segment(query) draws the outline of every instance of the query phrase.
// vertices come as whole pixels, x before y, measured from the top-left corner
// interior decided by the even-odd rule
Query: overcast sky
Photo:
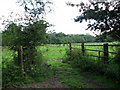
[[[67,2],[69,1],[75,3],[80,3],[81,0],[51,0],[53,3],[52,7],[53,11],[52,12],[47,14],[46,16],[46,20],[51,24],[53,24],[56,26],[48,28],[48,30],[55,30],[57,32],[62,32],[66,34],[84,34],[88,33],[92,35],[95,35],[91,32],[93,31],[84,30],[87,28],[87,23],[83,22],[83,23],[74,22],[74,18],[79,15],[80,15],[79,10],[79,8],[75,7],[67,6],[66,3]],[[22,7],[17,3],[15,2],[18,0],[0,0],[0,16],[4,15],[5,16],[9,15],[10,12],[20,13],[24,11],[23,7]],[[84,2],[86,1],[87,3],[87,0],[84,0]],[[2,28],[1,26],[0,28]]]

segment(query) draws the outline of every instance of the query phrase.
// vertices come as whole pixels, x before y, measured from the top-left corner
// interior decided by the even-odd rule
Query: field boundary
[[[104,59],[104,64],[105,62],[109,63],[109,53],[114,54],[120,55],[120,53],[113,52],[109,52],[109,46],[120,47],[120,45],[109,45],[108,43],[101,45],[86,45],[83,43],[80,44],[82,45],[73,45],[70,43],[69,42],[70,54],[71,56],[71,50],[74,49],[80,49],[81,50],[83,55],[85,54],[85,51],[96,51],[98,54],[98,56],[90,54],[88,56],[98,57],[99,59],[102,58]],[[97,50],[89,49],[85,49],[85,46],[90,46],[88,47],[93,46],[99,46],[103,47],[104,50]],[[104,54],[104,56],[101,56],[101,52],[105,53]],[[81,49],[80,47],[78,48],[72,46],[74,46],[81,46]]]
[[[97,57],[98,57],[98,60],[100,60],[100,58],[103,58],[103,61],[101,61],[105,64],[109,64],[109,53],[113,54],[117,54],[120,58],[120,50],[118,53],[114,52],[109,52],[109,46],[115,46],[120,47],[120,45],[108,45],[108,42],[107,44],[99,45],[86,45],[83,43],[80,45],[73,45],[76,46],[81,46],[81,49],[80,47],[78,48],[73,47],[71,44],[72,43],[69,43],[70,55],[71,57],[72,52],[71,54],[73,48],[74,49],[78,49],[82,51],[82,54],[83,56],[86,55],[85,52],[86,50],[89,51],[94,51],[98,52],[98,56],[89,54],[88,56]],[[85,46],[102,46],[103,47],[103,51],[101,50],[94,50],[90,49],[85,49]],[[115,59],[117,62],[119,68],[118,70],[119,76],[120,74],[120,59]],[[104,54],[104,56],[101,56],[100,53],[103,52]],[[113,58],[113,60],[114,60],[114,59]],[[120,79],[119,78],[119,80],[120,80]]]

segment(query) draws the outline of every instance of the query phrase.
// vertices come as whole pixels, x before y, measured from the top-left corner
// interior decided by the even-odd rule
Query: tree
[[[44,11],[45,3],[41,1],[37,0],[20,0],[25,9],[25,15],[15,14],[20,16],[19,17],[14,19],[15,20],[11,19],[12,17],[13,11],[10,16],[11,18],[7,18],[7,20],[3,20],[4,23],[6,23],[6,30],[2,32],[3,36],[3,44],[6,45],[15,51],[17,51],[20,47],[21,46],[25,48],[23,52],[23,61],[24,69],[27,74],[34,74],[34,72],[31,72],[31,70],[36,70],[36,68],[33,69],[32,69],[34,65],[35,68],[36,66],[36,59],[37,53],[36,46],[40,45],[41,43],[45,41],[46,33],[46,29],[49,25],[46,21],[41,18],[41,15]],[[17,61],[17,65],[21,67],[19,63],[19,59],[17,60],[15,60],[15,62]],[[28,7],[30,3],[33,7],[32,9]],[[41,70],[39,69],[37,68],[38,70]],[[17,53],[19,54],[19,52]],[[17,56],[19,57],[19,55]],[[37,2],[38,1],[40,2]],[[40,64],[39,65],[40,67]]]
[[[105,38],[108,35],[110,35],[116,39],[117,40],[119,40],[120,38],[120,1],[108,2],[96,2],[91,1],[90,4],[83,4],[85,3],[78,4],[74,4],[68,3],[67,5],[75,6],[79,6],[80,8],[80,12],[83,13],[79,16],[75,18],[75,22],[80,22],[80,23],[84,20],[89,22],[87,30],[89,29],[93,31],[97,31],[95,30],[101,31],[101,33]],[[89,21],[93,21],[94,21],[93,23]]]
[[[49,34],[47,34],[47,39],[46,43],[59,44],[71,43],[75,43],[88,42],[94,42],[95,41],[95,37],[88,34],[85,35],[81,34],[70,34],[66,35],[66,34],[59,32],[61,33],[55,33],[57,32],[51,33],[49,31]]]
[[[3,46],[6,46],[13,47],[17,45],[17,47],[21,45],[21,40],[22,42],[21,37],[22,37],[21,33],[22,35],[21,28],[22,27],[20,27],[13,23],[14,24],[10,24],[7,29],[8,30],[6,30],[2,32],[2,40]]]
[[[41,0],[43,1],[39,0],[17,0],[17,4],[18,3],[22,6],[24,7],[25,11],[31,14],[33,18],[34,17],[40,17],[44,18],[42,17],[45,16],[43,14],[45,14],[47,12],[50,12],[51,10],[51,8],[49,5],[53,3],[48,0]],[[48,11],[47,10],[48,7],[50,10]],[[40,15],[43,15],[43,16],[42,16]]]

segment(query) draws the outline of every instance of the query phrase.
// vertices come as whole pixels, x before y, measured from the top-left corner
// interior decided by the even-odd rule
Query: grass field
[[[52,68],[56,69],[55,68],[55,67],[58,68],[56,67],[63,65],[61,64],[65,65],[62,63],[60,63],[55,60],[57,59],[66,58],[66,55],[65,54],[67,49],[69,49],[69,47],[67,44],[66,46],[60,45],[62,46],[58,45],[44,45],[46,46],[41,46],[37,47],[39,51],[40,49],[43,54],[44,61],[45,60],[49,60],[49,62],[47,62],[53,66]],[[97,76],[89,72],[90,76],[90,78],[96,79],[98,82],[103,83],[104,83],[105,87],[111,88],[116,87],[116,82],[106,78],[105,76],[97,75]],[[77,82],[77,78],[74,78],[72,79],[69,77],[63,79],[64,75],[64,72],[59,72],[58,70],[58,73],[61,73],[60,80],[61,78],[61,82],[66,83],[69,85],[72,85],[73,84],[72,80],[73,81]],[[111,52],[117,52],[117,50],[114,46],[113,48],[110,48]],[[93,49],[101,50],[104,49],[100,47],[98,48],[94,47],[90,48],[88,47],[89,49]],[[77,84],[75,85],[74,83],[75,87],[80,87],[79,83],[77,86]],[[91,43],[97,45],[99,44],[97,43]],[[78,77],[82,78],[78,75],[77,73]],[[81,78],[80,81],[83,81]],[[88,87],[92,87],[90,86],[85,86]],[[99,43],[100,45],[103,43]],[[82,82],[81,85],[83,84]],[[68,73],[70,73],[69,71]],[[83,87],[85,87],[84,85]],[[93,55],[93,52],[92,53]],[[67,71],[66,72],[67,74]],[[88,75],[88,72],[87,73]]]
[[[45,62],[48,61],[50,61],[47,63],[52,65],[52,67],[50,68],[55,69],[59,66],[63,65],[67,65],[69,66],[68,71],[64,72],[66,73],[61,72],[57,72],[57,73],[61,73],[61,76],[58,78],[60,78],[62,83],[67,83],[68,85],[72,85],[74,80],[74,82],[78,82],[80,80],[82,82],[83,82],[82,78],[77,74],[74,78],[73,76],[71,80],[71,77],[63,78],[64,74],[67,73],[77,73],[77,72],[73,70],[75,69],[72,69],[70,65],[55,61],[57,60],[55,59],[60,59],[58,60],[65,59],[67,57],[66,54],[66,50],[70,49],[69,48],[69,45],[65,44],[67,45],[60,44],[62,45],[58,45],[54,44],[50,45],[46,44],[47,45],[37,46],[36,48],[38,52],[38,53],[42,53],[42,56],[44,57],[42,57]],[[14,60],[14,55],[17,55],[17,52],[15,52],[11,50],[10,50],[6,47],[2,47],[2,67],[4,68],[6,67],[6,63],[10,63],[9,62]],[[98,76],[98,77],[93,75],[91,72],[91,77],[92,77],[102,83],[103,81],[105,85],[106,83],[106,87],[115,87],[115,83],[112,82],[114,81],[112,81],[108,83],[107,80],[109,79],[103,79],[106,77]],[[84,47],[87,49],[102,50],[104,49],[101,47]],[[88,85],[89,86],[84,86],[83,83],[79,83],[81,84],[74,84],[73,87],[81,87],[79,86],[88,87],[92,87]],[[113,52],[117,52],[117,48],[113,47],[111,47],[110,46],[109,51]],[[95,44],[93,45],[98,45],[98,44],[100,45],[104,43],[85,43],[91,45]],[[74,47],[80,48],[80,46],[74,46],[76,45],[80,45],[80,43],[75,43],[77,44],[72,44],[73,48]],[[111,44],[120,44],[120,43],[108,43]],[[97,53],[96,52],[92,53],[94,52],[91,53],[97,55]],[[114,57],[114,55],[112,56],[111,54],[110,57]]]
[[[65,54],[67,49],[68,49],[70,48],[66,45],[67,46],[59,45],[43,45],[45,46],[40,46],[36,47],[38,51],[41,51],[43,56],[44,61],[45,60],[47,60],[54,59],[52,60],[58,59],[65,58]]]
[[[85,49],[97,50],[104,51],[104,50],[103,46],[85,46]],[[108,51],[111,52],[117,52],[118,50],[119,48],[120,50],[120,47],[112,46],[108,46]],[[87,51],[89,50],[85,51],[89,54],[95,55],[98,56],[99,54],[99,52],[97,51]],[[81,43],[74,43],[73,42],[72,47],[81,49]],[[84,45],[102,45],[106,44],[106,42],[104,43],[84,43]],[[119,44],[120,46],[120,42],[109,42],[108,45],[118,45]],[[109,53],[109,57],[110,59],[114,59],[116,55],[117,54],[113,54]],[[100,52],[100,55],[103,56],[104,56],[104,52]],[[94,59],[99,59],[95,57],[94,57]]]
[[[43,59],[45,59],[43,60],[50,59],[65,58],[65,54],[67,49],[69,49],[69,45],[67,43],[64,47],[64,44],[56,45],[58,44],[49,44],[51,45],[47,44],[43,46],[38,46],[36,47],[37,51],[41,51],[43,55]],[[2,61],[9,62],[11,60],[13,60],[13,55],[16,54],[17,56],[17,52],[15,52],[11,50],[10,50],[6,47],[2,47]],[[99,46],[98,47],[90,46],[85,46],[85,49],[101,50],[103,50],[103,47]],[[115,47],[109,46],[109,51],[112,52],[117,52],[117,49],[119,48]],[[85,43],[85,45],[102,45],[105,43]],[[75,43],[71,45],[73,46],[71,47],[81,48],[81,46],[75,46],[77,45],[81,45],[81,43]],[[92,53],[93,54],[98,55],[98,52],[92,51],[86,51]],[[111,44],[120,44],[119,42],[114,42],[112,43],[108,43]],[[108,54],[111,56],[109,57],[113,57],[116,55],[112,54]],[[101,54],[102,55],[103,55],[102,51]]]
[[[37,51],[42,53],[44,61],[45,60],[49,60],[54,59],[52,60],[64,58],[66,57],[65,53],[67,52],[65,51],[69,49],[69,45],[67,43],[65,46],[62,44],[59,45],[55,44],[50,44],[52,45],[47,44],[43,46],[38,46],[36,47]],[[15,53],[17,56],[17,52],[15,52],[12,50],[10,50],[6,47],[2,47],[2,63],[3,61],[2,66],[5,67],[6,67],[6,63],[7,63],[12,60],[14,60],[14,57],[13,57]],[[99,50],[103,50],[103,47],[99,46],[98,47],[90,46],[85,46],[85,49]],[[113,47],[109,46],[109,51],[112,52],[117,52],[118,48],[117,47]],[[85,45],[102,45],[105,43],[85,43]],[[81,46],[75,46],[77,45],[81,45],[81,43],[75,43],[71,45],[73,46],[71,47],[81,48]],[[86,51],[90,54],[97,55],[98,57],[98,52],[94,51]],[[115,56],[115,54],[110,54],[109,52],[109,57],[112,58],[116,57]],[[114,43],[108,43],[111,44],[120,44],[120,43],[116,42],[112,42]],[[103,52],[101,52],[101,56],[103,56]],[[96,59],[98,59],[97,57]]]

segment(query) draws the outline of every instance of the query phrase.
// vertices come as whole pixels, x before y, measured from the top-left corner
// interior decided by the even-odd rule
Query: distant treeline
[[[99,36],[95,37],[89,34],[83,35],[85,34],[69,34],[67,35],[61,32],[59,33],[54,32],[54,33],[49,34],[47,33],[46,39],[45,43],[51,44],[55,44],[68,43],[74,43],[89,42],[107,42],[105,41],[111,42],[116,40],[112,39],[112,37],[108,36],[105,38],[101,36]]]

